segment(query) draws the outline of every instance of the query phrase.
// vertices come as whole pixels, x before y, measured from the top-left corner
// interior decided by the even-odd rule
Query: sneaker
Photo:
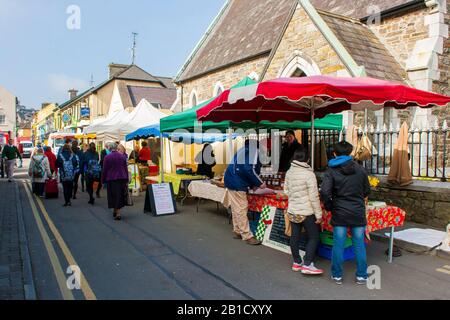
[[[335,281],[336,284],[341,285],[343,284],[343,278],[341,277],[332,277],[332,280]]]
[[[361,277],[357,277],[356,280],[356,284],[361,285],[366,285],[367,283],[367,278]]]
[[[247,240],[246,241],[247,244],[252,245],[261,245],[262,243],[262,242],[253,237]]]
[[[303,265],[301,272],[302,274],[317,275],[323,274],[324,271],[315,267],[313,263],[312,263],[308,266]]]
[[[301,271],[302,269],[302,264],[294,263],[293,262],[292,271],[297,272]]]

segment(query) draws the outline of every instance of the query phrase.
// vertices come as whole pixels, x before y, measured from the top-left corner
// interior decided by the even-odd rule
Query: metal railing
[[[445,121],[443,126],[439,128],[414,129],[409,131],[408,144],[409,148],[411,172],[414,178],[424,178],[439,179],[442,181],[449,181],[450,175],[450,132]],[[372,143],[372,157],[363,163],[370,174],[381,175],[388,175],[394,151],[394,147],[397,141],[399,134],[399,129],[386,128],[380,129],[369,128],[367,135]],[[343,131],[325,130],[315,130],[315,136],[316,142],[323,140],[328,159],[332,159],[332,148],[335,143],[346,138],[346,130],[344,127]],[[323,147],[317,144],[319,158],[323,156]],[[315,168],[320,171],[327,167],[322,164]],[[364,133],[359,132],[360,139]]]

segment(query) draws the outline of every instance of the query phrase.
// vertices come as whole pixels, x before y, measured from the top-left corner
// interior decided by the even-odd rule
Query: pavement
[[[104,190],[94,206],[89,206],[87,194],[81,192],[70,208],[63,208],[62,193],[59,199],[43,200],[31,197],[24,170],[18,172],[17,194],[4,182],[0,182],[0,193],[9,197],[0,208],[2,226],[0,277],[0,299],[23,299],[30,287],[22,259],[17,213],[11,203],[19,199],[22,209],[33,282],[37,299],[44,300],[126,299],[181,300],[213,299],[222,300],[288,300],[347,299],[352,300],[375,299],[450,299],[450,274],[445,272],[450,262],[437,256],[422,255],[406,252],[389,265],[386,256],[387,243],[373,240],[368,247],[368,264],[380,267],[381,288],[372,290],[354,283],[355,263],[346,263],[344,283],[341,287],[330,280],[330,261],[318,258],[315,264],[325,270],[325,275],[318,277],[305,276],[291,271],[291,257],[285,253],[263,246],[253,247],[233,238],[232,229],[225,210],[217,210],[215,203],[203,202],[197,214],[194,200],[188,200],[175,216],[154,217],[143,213],[144,197],[135,198],[135,206],[124,208],[122,222],[113,221],[111,211],[107,209]],[[81,287],[74,286],[76,278],[78,267],[81,273]],[[4,259],[4,247],[12,252]],[[2,233],[7,224],[9,235]],[[2,275],[9,280],[2,282]]]

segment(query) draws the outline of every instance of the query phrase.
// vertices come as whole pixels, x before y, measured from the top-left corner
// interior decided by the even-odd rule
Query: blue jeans
[[[332,276],[339,278],[343,277],[344,250],[344,246],[347,235],[348,227],[335,226],[333,229],[333,233],[334,245],[332,251]],[[355,227],[351,229],[352,235],[352,239],[354,250],[356,257],[357,269],[356,276],[366,278],[368,277],[367,269],[367,265],[366,250],[364,240],[366,227]]]

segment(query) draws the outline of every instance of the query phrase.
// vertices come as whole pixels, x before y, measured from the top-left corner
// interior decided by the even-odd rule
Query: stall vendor
[[[295,136],[295,132],[292,130],[288,130],[285,137],[285,142],[282,146],[280,159],[279,166],[279,172],[286,172],[290,169],[293,157],[295,151],[300,145]]]
[[[148,148],[148,143],[145,141],[141,143],[142,147],[142,148],[139,152],[139,163],[146,164],[149,162],[147,161],[151,161],[151,151],[149,147]]]
[[[214,173],[212,169],[216,164],[215,156],[211,145],[209,144],[205,144],[202,151],[196,156],[195,161],[198,165],[196,174],[199,175],[205,176],[211,179],[214,178]]]

